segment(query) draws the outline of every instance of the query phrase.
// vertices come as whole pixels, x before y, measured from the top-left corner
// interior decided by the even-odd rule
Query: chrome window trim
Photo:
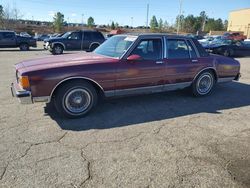
[[[164,59],[168,59],[168,49],[167,42],[167,38],[168,37],[164,36]]]

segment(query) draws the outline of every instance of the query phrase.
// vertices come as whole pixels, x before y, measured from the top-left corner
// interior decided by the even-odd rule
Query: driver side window
[[[68,39],[75,40],[80,40],[80,33],[75,33],[77,32],[73,33],[68,37]]]
[[[132,52],[131,55],[139,55],[142,59],[147,60],[157,60],[162,59],[162,40],[160,39],[144,39],[146,40],[141,40],[140,42],[135,48]]]

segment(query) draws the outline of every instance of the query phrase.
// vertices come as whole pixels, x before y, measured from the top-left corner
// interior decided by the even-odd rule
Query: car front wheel
[[[77,118],[82,117],[85,115],[96,105],[98,97],[97,98],[97,93],[95,89],[92,85],[87,82],[75,81],[64,84],[62,87],[60,87],[56,93],[55,98],[55,106],[58,112],[62,115],[69,118]]]
[[[29,45],[25,43],[21,44],[20,45],[20,50],[23,51],[28,51],[29,49]]]
[[[52,49],[52,54],[55,55],[59,55],[63,53],[63,47],[60,45],[54,45],[54,47]]]
[[[200,96],[204,96],[209,95],[212,91],[214,87],[215,83],[215,78],[214,74],[210,71],[206,71],[198,75],[198,76],[195,80],[192,85],[192,90],[194,95],[199,97]]]

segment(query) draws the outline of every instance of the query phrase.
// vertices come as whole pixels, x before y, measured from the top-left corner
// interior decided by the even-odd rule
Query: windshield
[[[60,37],[67,38],[71,33],[71,32],[67,32],[65,33]]]
[[[137,38],[137,36],[130,36],[118,35],[110,38],[97,48],[94,52],[94,53],[111,57],[120,58],[128,49]]]

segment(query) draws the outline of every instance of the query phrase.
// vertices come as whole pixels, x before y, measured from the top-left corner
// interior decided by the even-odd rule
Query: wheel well
[[[213,73],[216,83],[218,79],[218,76],[216,70],[212,68],[207,68],[209,69],[206,69],[198,73],[195,78],[194,81],[197,77],[198,76],[203,73],[207,71],[211,71]]]
[[[59,43],[53,43],[53,47],[56,46],[60,46],[64,49],[63,50],[65,49],[63,45]]]
[[[24,44],[28,45],[28,46],[30,45],[26,42],[21,42],[19,45],[19,47]]]
[[[51,94],[51,97],[54,97],[56,94],[59,88],[63,86],[65,84],[71,82],[79,81],[86,82],[90,83],[95,89],[97,92],[98,96],[104,97],[102,96],[104,96],[104,92],[103,90],[98,84],[91,80],[89,80],[85,78],[74,78],[70,79],[63,81],[57,85],[56,85]]]
[[[91,48],[91,47],[95,45],[97,46],[101,45],[98,43],[92,43],[89,48],[90,50]]]

